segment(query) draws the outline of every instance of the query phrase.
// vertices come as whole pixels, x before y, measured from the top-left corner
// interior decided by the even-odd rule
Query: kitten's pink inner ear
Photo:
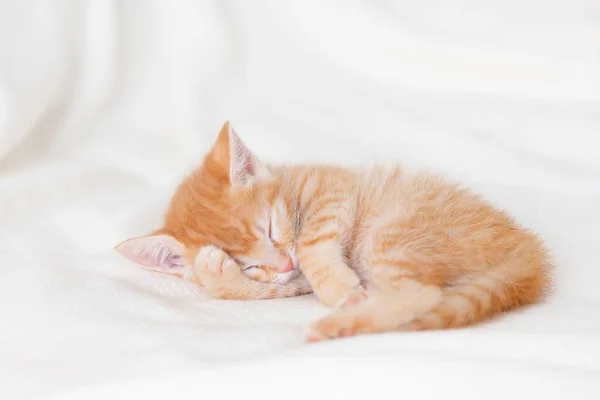
[[[131,261],[145,268],[155,270],[165,271],[182,268],[184,264],[183,260],[184,246],[172,237],[167,235],[156,235],[130,239],[123,242],[116,246],[116,250]]]
[[[256,167],[257,161],[252,153],[241,140],[235,131],[231,123],[227,123],[229,144],[230,164],[230,179],[233,184],[245,184],[248,180],[248,179],[256,174]]]

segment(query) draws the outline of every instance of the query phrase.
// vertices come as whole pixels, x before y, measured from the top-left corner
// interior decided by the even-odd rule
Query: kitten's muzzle
[[[294,264],[292,259],[290,258],[287,263],[282,266],[280,266],[276,268],[279,273],[284,273],[292,271],[294,268]]]

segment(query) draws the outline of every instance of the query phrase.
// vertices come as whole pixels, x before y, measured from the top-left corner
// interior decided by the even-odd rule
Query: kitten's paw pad
[[[335,308],[344,309],[355,306],[361,303],[368,298],[368,293],[363,287],[359,285],[356,289],[339,302]]]
[[[306,334],[307,342],[312,343],[346,337],[354,336],[360,333],[370,331],[369,327],[373,325],[370,316],[365,314],[360,314],[337,312],[314,323],[309,326]]]
[[[311,334],[310,333],[307,337],[307,342],[310,343],[316,343],[322,341],[322,338],[317,335]]]

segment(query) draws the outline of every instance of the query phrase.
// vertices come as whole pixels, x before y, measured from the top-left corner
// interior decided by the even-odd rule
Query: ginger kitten
[[[211,296],[223,299],[263,299],[298,295],[312,291],[323,304],[336,308],[331,314],[308,327],[308,341],[317,341],[358,334],[402,330],[421,330],[465,327],[501,313],[543,300],[551,285],[551,265],[545,246],[534,233],[519,227],[510,216],[486,203],[476,194],[429,174],[405,172],[401,167],[357,169],[320,165],[275,166],[263,164],[242,142],[227,121],[210,152],[206,155],[201,166],[182,182],[173,197],[161,228],[147,236],[127,240],[116,247],[119,252],[143,267],[180,276],[204,286]]]

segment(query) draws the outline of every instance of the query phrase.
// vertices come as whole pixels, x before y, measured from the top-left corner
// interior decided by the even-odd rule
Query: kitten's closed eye
[[[241,267],[242,271],[247,271],[253,269],[260,268],[260,266],[258,265],[246,265]]]
[[[287,272],[279,272],[274,268],[261,265],[257,266],[252,265],[242,270],[243,273],[251,279],[266,283],[286,284],[299,273],[295,269]]]

